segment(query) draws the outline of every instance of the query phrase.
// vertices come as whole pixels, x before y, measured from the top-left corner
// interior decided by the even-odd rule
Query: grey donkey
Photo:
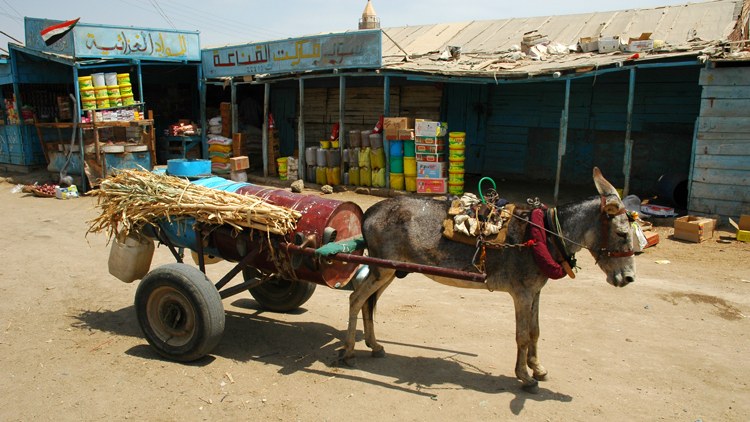
[[[396,197],[374,204],[364,215],[362,230],[371,257],[463,270],[470,266],[476,250],[474,246],[449,240],[441,236],[442,224],[448,214],[450,203],[426,198]],[[433,276],[428,277],[442,284],[458,287],[507,292],[512,296],[515,308],[517,352],[515,374],[522,382],[523,389],[534,394],[539,391],[538,380],[546,381],[548,372],[539,362],[537,346],[539,335],[539,305],[540,293],[548,279],[538,267],[529,248],[488,249],[486,253],[486,283],[480,283]],[[598,168],[594,168],[593,177],[600,196],[558,207],[558,216],[563,236],[588,248],[607,278],[608,284],[622,288],[635,280],[635,261],[632,255],[633,232],[622,203],[615,188],[604,178]],[[365,341],[375,357],[385,357],[384,347],[377,342],[373,322],[375,307],[378,299],[396,276],[396,270],[370,267],[370,274],[355,289],[350,298],[348,329],[344,345],[339,350],[340,356],[350,366],[356,365],[354,346],[358,313],[362,311]],[[514,218],[508,226],[507,243],[518,244],[527,240],[528,225]],[[570,252],[575,253],[582,249],[579,245],[569,244]],[[552,251],[551,235],[548,235],[548,248]],[[534,372],[530,376],[527,366]]]

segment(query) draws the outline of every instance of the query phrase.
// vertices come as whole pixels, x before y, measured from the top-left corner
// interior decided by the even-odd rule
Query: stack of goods
[[[231,103],[224,102],[220,104],[221,120],[221,136],[228,138],[232,136],[232,110]]]
[[[104,75],[108,98],[111,107],[118,107],[124,105],[121,95],[118,83],[117,73],[105,73]]]
[[[78,78],[80,96],[83,110],[100,109],[115,107],[134,105],[135,103],[129,73],[118,74],[114,73],[95,73],[90,76],[83,76]]]
[[[61,96],[57,96],[57,104],[59,119],[62,120],[70,120],[72,117],[72,113],[71,113],[69,97]]]
[[[391,118],[385,118],[383,124],[385,138],[390,145],[389,149],[390,173],[390,188],[401,190],[414,186],[412,191],[416,190],[416,170],[414,144],[414,120],[406,117],[393,117]],[[405,182],[407,177],[411,178],[410,183]]]
[[[447,189],[448,177],[447,166],[445,162],[445,136],[447,133],[447,123],[427,121],[417,118],[415,132],[415,145],[417,173],[417,178],[416,180],[418,193],[446,193]]]
[[[236,157],[244,156],[248,156],[247,134],[243,133],[234,133],[232,136],[233,141],[232,146],[233,144],[233,155]]]
[[[229,176],[232,169],[230,164],[233,154],[232,139],[217,135],[209,134],[207,143],[209,146],[208,150],[211,163],[212,173],[226,177]]]
[[[449,180],[448,185],[449,193],[455,195],[462,195],[464,191],[464,175],[465,171],[464,167],[465,157],[465,132],[451,132],[449,135]]]
[[[280,141],[279,134],[278,130],[269,130],[268,147],[267,155],[268,165],[268,173],[271,177],[277,175],[277,159],[280,158]]]
[[[237,157],[231,157],[230,160],[230,180],[238,182],[247,182],[247,173],[246,171],[249,167],[249,158],[246,156],[239,156]]]
[[[299,160],[294,156],[288,156],[287,159],[286,175],[286,179],[290,181],[294,181],[298,180],[299,164]]]
[[[316,181],[317,155],[318,147],[307,147],[305,150],[305,162],[307,166],[304,179],[306,182],[315,183]]]
[[[196,134],[196,129],[194,125],[190,124],[181,123],[176,125],[170,125],[168,129],[169,136],[192,136]]]
[[[210,118],[208,122],[209,126],[208,133],[210,135],[215,135],[220,136],[222,131],[222,117],[217,116],[217,117]]]
[[[327,184],[334,186],[341,184],[341,162],[342,160],[338,134],[339,130],[339,124],[335,123],[330,140],[321,141],[319,148],[315,149],[315,162],[316,166],[315,171],[315,182],[323,185]],[[307,153],[312,155],[312,152]]]
[[[332,186],[336,186],[341,184],[341,149],[336,149],[332,148],[325,150],[326,159],[325,160],[327,165],[326,170],[326,183]]]
[[[96,95],[93,84],[93,80],[92,76],[82,76],[78,78],[79,88],[81,103],[81,110],[92,110],[97,108]]]
[[[349,148],[347,152],[348,170],[348,181],[350,185],[356,186],[360,186],[360,178],[359,155],[362,146],[361,139],[361,131],[357,130],[349,130]]]
[[[386,165],[386,153],[383,144],[382,135],[374,133],[369,135],[370,141],[370,163],[372,171],[372,187],[385,187],[386,185],[385,179]]]
[[[7,124],[11,125],[15,125],[20,124],[20,120],[16,111],[15,106],[15,94],[12,99],[4,99],[5,106],[5,110],[7,110]]]
[[[119,89],[119,93],[121,97],[122,101],[122,105],[126,106],[135,104],[132,87],[130,80],[130,76],[129,73],[122,73],[120,74],[116,74],[116,81]]]

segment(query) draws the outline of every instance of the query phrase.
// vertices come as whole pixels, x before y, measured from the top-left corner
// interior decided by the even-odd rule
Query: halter
[[[610,215],[605,211],[606,197],[601,195],[601,212],[602,234],[602,242],[601,253],[608,257],[618,258],[625,257],[629,257],[634,255],[635,251],[632,249],[626,252],[612,252],[607,249],[608,229],[608,222],[615,217],[626,213],[626,209],[622,206],[617,213]]]

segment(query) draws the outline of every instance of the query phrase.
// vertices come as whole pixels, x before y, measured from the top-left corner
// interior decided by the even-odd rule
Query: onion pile
[[[53,196],[56,194],[55,191],[57,185],[48,182],[43,185],[38,185],[32,186],[33,189],[40,193]]]

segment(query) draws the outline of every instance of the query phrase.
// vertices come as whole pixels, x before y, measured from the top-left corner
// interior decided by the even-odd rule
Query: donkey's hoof
[[[531,383],[522,386],[523,390],[531,394],[538,394],[540,391],[540,389],[537,382],[535,381]]]
[[[533,376],[537,381],[548,381],[549,379],[548,373],[546,372],[544,373],[534,373]]]
[[[347,366],[352,367],[357,367],[357,360],[355,356],[351,356],[353,357],[345,357],[343,360]]]
[[[376,358],[382,358],[386,357],[386,353],[384,348],[382,348],[378,351],[373,350],[372,352],[372,356]]]

